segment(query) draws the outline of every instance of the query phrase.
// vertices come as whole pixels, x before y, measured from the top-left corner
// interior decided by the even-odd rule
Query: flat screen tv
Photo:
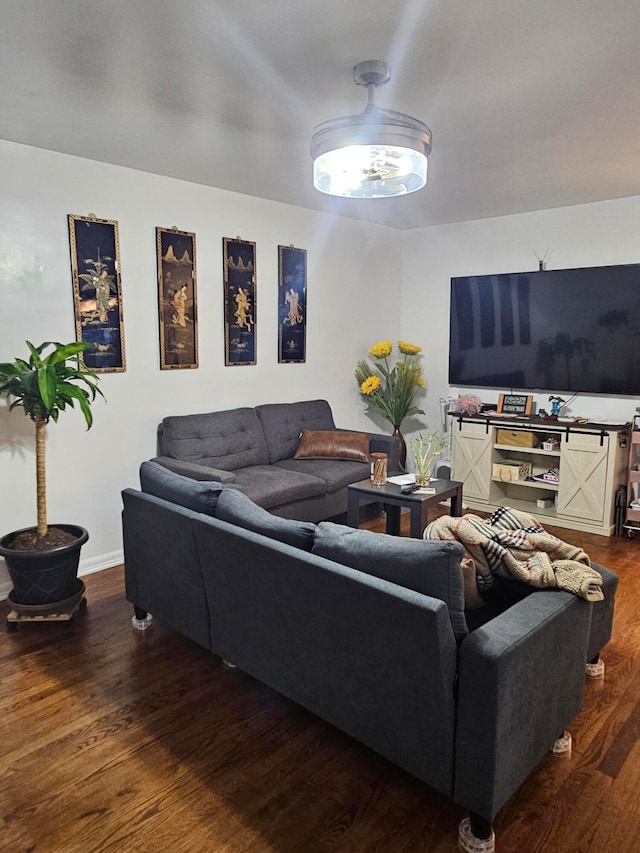
[[[451,278],[451,298],[449,379],[450,385],[614,395],[640,396],[640,264]]]

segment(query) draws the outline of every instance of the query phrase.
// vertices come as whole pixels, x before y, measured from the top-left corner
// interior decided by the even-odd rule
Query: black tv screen
[[[640,264],[451,278],[449,381],[451,385],[513,389],[640,396]]]

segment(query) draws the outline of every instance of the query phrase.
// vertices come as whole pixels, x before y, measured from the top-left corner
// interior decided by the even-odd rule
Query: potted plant
[[[0,393],[13,398],[8,410],[19,408],[35,423],[36,443],[36,474],[37,526],[15,531],[0,538],[0,555],[5,559],[14,588],[10,594],[11,604],[51,609],[52,605],[72,598],[78,591],[77,570],[81,546],[88,540],[88,532],[80,526],[64,524],[48,525],[47,516],[45,465],[46,427],[50,420],[57,422],[60,413],[77,402],[90,429],[93,421],[90,406],[97,394],[104,396],[97,385],[98,377],[82,363],[79,355],[93,344],[81,342],[65,344],[46,342],[37,347],[26,341],[30,354],[29,361],[17,357],[13,362],[0,363]]]
[[[401,357],[392,366],[389,361],[394,348],[390,339],[379,342],[369,349],[369,354],[375,361],[374,368],[365,360],[358,361],[355,372],[355,377],[362,396],[367,402],[368,409],[380,414],[391,423],[400,444],[400,462],[403,468],[406,462],[406,444],[399,428],[407,416],[425,413],[415,405],[416,396],[425,391],[426,385],[420,360],[422,348],[401,340],[396,343]]]
[[[447,443],[446,438],[437,432],[426,434],[426,438],[421,432],[416,438],[409,440],[409,447],[413,455],[416,469],[416,484],[420,486],[428,486],[430,479],[434,463],[437,457],[445,448]]]

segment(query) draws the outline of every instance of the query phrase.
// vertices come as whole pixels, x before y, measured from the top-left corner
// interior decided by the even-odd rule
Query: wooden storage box
[[[528,461],[512,460],[504,460],[499,463],[493,463],[493,478],[504,482],[513,481],[524,480],[532,474],[532,463]]]
[[[538,435],[533,432],[519,430],[497,429],[497,444],[514,446],[528,448],[534,448],[538,446]]]

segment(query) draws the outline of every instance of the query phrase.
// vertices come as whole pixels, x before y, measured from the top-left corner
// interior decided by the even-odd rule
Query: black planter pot
[[[39,606],[45,606],[68,599],[76,593],[76,580],[81,547],[89,539],[89,534],[84,528],[75,525],[58,524],[52,525],[67,532],[76,537],[75,541],[65,545],[43,550],[25,551],[11,549],[11,544],[18,534],[35,528],[28,528],[10,533],[0,539],[0,554],[5,560],[14,588],[11,594],[11,600],[17,604]]]

